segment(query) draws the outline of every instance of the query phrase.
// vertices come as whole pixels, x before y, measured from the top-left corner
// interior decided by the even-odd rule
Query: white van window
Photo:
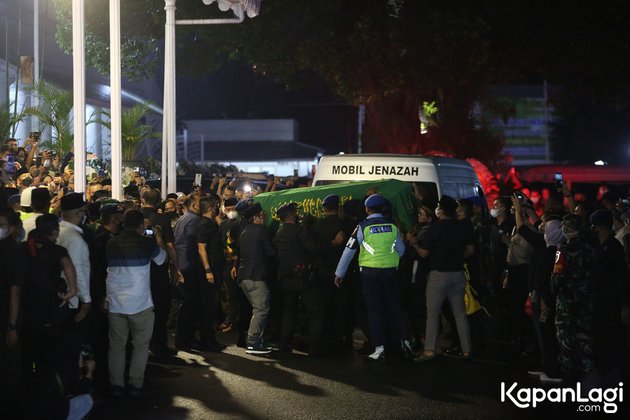
[[[478,190],[476,185],[472,183],[467,183],[445,182],[442,186],[442,195],[446,195],[456,199],[460,199],[478,195]]]

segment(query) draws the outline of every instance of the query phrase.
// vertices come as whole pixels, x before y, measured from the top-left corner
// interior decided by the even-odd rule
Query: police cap
[[[365,201],[365,207],[370,208],[377,208],[381,207],[385,205],[385,201],[384,197],[380,194],[371,194]]]

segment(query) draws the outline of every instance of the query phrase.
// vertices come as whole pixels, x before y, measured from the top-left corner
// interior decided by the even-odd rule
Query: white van
[[[313,186],[324,185],[356,181],[391,179],[413,182],[424,198],[431,202],[436,202],[443,194],[458,199],[474,196],[485,198],[481,184],[475,172],[467,161],[443,157],[427,157],[419,155],[385,154],[341,154],[321,157],[313,179]]]

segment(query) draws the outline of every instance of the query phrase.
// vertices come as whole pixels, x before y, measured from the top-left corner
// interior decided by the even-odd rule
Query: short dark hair
[[[150,188],[143,192],[142,197],[146,204],[153,206],[158,206],[160,202],[160,194],[158,190]]]
[[[201,214],[206,214],[209,210],[214,209],[218,209],[220,201],[218,197],[217,197],[213,194],[214,195],[205,196],[201,198],[199,203],[200,209]]]
[[[59,221],[57,216],[49,213],[50,214],[45,214],[40,216],[36,218],[35,222],[36,224],[36,228],[39,233],[44,236],[49,236],[55,231],[59,231]]]
[[[123,222],[124,228],[134,230],[139,228],[139,227],[144,225],[144,216],[142,212],[136,209],[130,209],[125,212]]]
[[[4,207],[0,207],[0,217],[4,217],[7,221],[9,225],[10,226],[22,227],[22,222],[20,218],[19,213],[15,212],[12,208],[2,206]]]

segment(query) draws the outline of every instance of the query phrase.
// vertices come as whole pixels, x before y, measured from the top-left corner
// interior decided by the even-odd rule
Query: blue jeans
[[[243,279],[239,285],[246,296],[252,307],[252,316],[247,337],[247,346],[258,347],[263,345],[262,337],[267,323],[270,304],[270,294],[267,284],[263,281],[258,281]]]

